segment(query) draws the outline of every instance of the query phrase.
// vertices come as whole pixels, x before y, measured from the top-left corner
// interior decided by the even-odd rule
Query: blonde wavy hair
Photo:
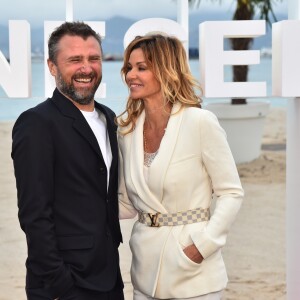
[[[182,107],[192,106],[201,108],[201,97],[194,91],[199,90],[201,94],[201,88],[198,82],[192,75],[189,67],[185,50],[181,42],[177,37],[160,34],[150,34],[143,36],[137,36],[127,47],[124,54],[124,60],[121,72],[122,78],[126,83],[126,76],[129,71],[129,59],[133,50],[138,49],[142,49],[147,67],[151,70],[161,86],[161,91],[165,102],[165,106],[171,102],[172,106],[175,102],[179,102]],[[117,123],[120,127],[124,127],[131,126],[123,134],[131,133],[135,128],[136,121],[144,109],[143,99],[132,99],[129,95],[125,111],[118,116]]]

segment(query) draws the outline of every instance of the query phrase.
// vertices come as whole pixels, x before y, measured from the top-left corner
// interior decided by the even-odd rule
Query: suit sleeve
[[[202,157],[203,163],[210,177],[216,199],[216,206],[210,219],[204,231],[193,233],[191,237],[194,243],[204,258],[206,258],[225,245],[229,230],[236,217],[241,205],[244,193],[240,181],[236,166],[223,129],[221,127],[215,115],[208,111],[205,111],[199,130],[201,134],[200,140],[202,152]]]
[[[58,252],[57,243],[55,232],[53,209],[54,199],[54,175],[55,161],[53,143],[50,126],[46,120],[33,111],[27,111],[19,117],[13,129],[13,135],[12,156],[14,164],[15,173],[18,196],[19,220],[22,229],[26,235],[28,250],[27,268],[44,283],[44,287],[49,291],[50,295],[54,298],[61,296],[66,291],[73,286],[73,280],[70,272],[64,263]]]
[[[125,183],[124,172],[124,164],[122,152],[123,143],[123,137],[119,135],[118,137],[119,151],[119,186],[118,190],[119,208],[119,219],[128,219],[133,218],[136,216],[137,212],[132,203],[129,199],[128,196]]]

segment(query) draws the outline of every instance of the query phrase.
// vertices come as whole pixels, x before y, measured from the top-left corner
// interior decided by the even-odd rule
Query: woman
[[[228,231],[241,205],[243,193],[236,167],[223,130],[212,113],[201,108],[200,101],[194,90],[199,87],[190,72],[184,48],[178,38],[157,34],[134,38],[125,51],[122,72],[130,92],[126,110],[118,119],[119,129],[118,133],[120,152],[120,218],[133,218],[138,212],[138,220],[134,225],[130,241],[130,246],[133,254],[131,272],[132,282],[134,289],[134,299],[221,299],[221,294],[227,283],[227,276],[220,250],[225,244]],[[213,194],[216,198],[216,206],[210,217]]]

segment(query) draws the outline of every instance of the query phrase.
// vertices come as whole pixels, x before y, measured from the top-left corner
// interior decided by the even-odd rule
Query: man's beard
[[[95,93],[101,82],[102,78],[102,76],[100,76],[98,80],[94,85],[92,88],[75,88],[74,84],[72,82],[68,83],[64,80],[62,75],[60,71],[58,69],[57,74],[57,86],[60,91],[66,96],[75,102],[81,105],[87,105],[91,103],[93,101]],[[72,80],[77,77],[78,78],[88,78],[92,77],[92,78],[96,76],[95,72],[92,72],[88,75],[80,73],[72,77]]]

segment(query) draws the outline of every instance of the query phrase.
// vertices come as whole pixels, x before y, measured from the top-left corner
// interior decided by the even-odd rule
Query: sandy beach
[[[229,283],[224,295],[224,300],[279,300],[286,299],[285,272],[285,179],[286,154],[285,150],[286,142],[286,110],[281,108],[272,108],[266,119],[262,145],[262,149],[260,157],[252,162],[238,165],[239,172],[245,192],[244,203],[228,237],[227,244],[223,251],[224,259],[228,269]],[[17,214],[17,204],[15,184],[12,163],[10,156],[12,122],[0,122],[0,246],[0,300],[26,300],[24,289],[25,275],[26,243],[24,233],[20,230]],[[121,266],[125,287],[125,294],[126,300],[132,299],[132,288],[129,274],[131,258],[128,242],[133,222],[132,220],[121,221],[124,243],[120,248]]]

